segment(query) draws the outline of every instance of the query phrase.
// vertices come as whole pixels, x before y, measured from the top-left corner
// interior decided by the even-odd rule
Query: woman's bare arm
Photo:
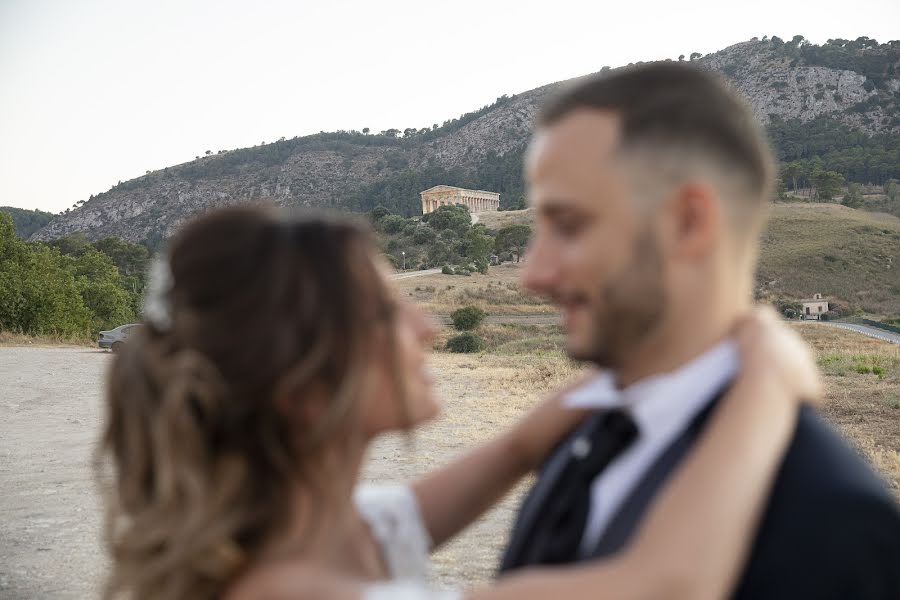
[[[435,547],[457,534],[502,498],[525,475],[538,467],[555,445],[585,417],[585,412],[568,408],[562,405],[565,394],[596,374],[591,373],[540,403],[508,431],[472,450],[446,465],[424,476],[411,485],[418,501],[423,520]]]

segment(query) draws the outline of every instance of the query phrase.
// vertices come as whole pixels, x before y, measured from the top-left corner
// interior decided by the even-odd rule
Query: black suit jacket
[[[900,600],[900,511],[896,502],[864,461],[812,410],[803,408],[793,438],[778,475],[744,572],[733,597],[740,600],[821,599]],[[607,528],[592,555],[593,559],[608,556],[622,549],[642,519],[650,502],[699,435],[714,404],[715,400],[662,455],[646,473]],[[568,446],[577,433],[563,443],[547,462],[536,485],[525,499],[501,565],[502,573],[522,566],[520,557],[524,535],[535,519],[541,519],[540,506],[569,451]]]

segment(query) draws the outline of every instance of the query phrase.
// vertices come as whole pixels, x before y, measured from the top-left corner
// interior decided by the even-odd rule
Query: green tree
[[[517,224],[501,228],[495,239],[495,250],[498,254],[505,252],[512,252],[516,257],[516,262],[519,262],[521,255],[523,254],[531,236],[531,226],[524,224]]]
[[[896,202],[900,196],[900,185],[898,185],[898,181],[895,179],[889,179],[885,185],[885,193],[888,199],[892,202]]]
[[[461,205],[453,205],[451,206],[442,206],[433,212],[423,216],[423,220],[436,231],[452,230],[460,236],[465,234],[471,225],[471,216],[467,208]]]
[[[71,268],[84,304],[92,314],[92,329],[96,331],[115,327],[136,320],[131,299],[124,286],[118,269],[107,255],[91,247],[74,257],[63,257],[71,262]]]
[[[781,177],[783,180],[791,182],[791,190],[796,192],[798,188],[797,182],[799,177],[804,175],[802,167],[798,162],[795,161],[784,164],[781,169]]]
[[[811,176],[812,182],[816,189],[816,199],[821,200],[831,200],[839,192],[845,181],[843,175],[834,171],[817,170]]]
[[[777,178],[775,182],[775,186],[776,196],[779,200],[783,200],[787,199],[786,188],[784,182],[781,178]]]
[[[27,244],[17,238],[11,217],[7,214],[0,212],[0,330],[16,331],[31,334],[56,334],[66,336],[83,336],[89,334],[91,327],[91,314],[84,304],[74,275],[56,249],[42,244]]]
[[[390,210],[385,207],[381,205],[378,205],[369,212],[370,219],[373,223],[377,223],[384,218],[388,216],[393,214]]]
[[[842,201],[843,205],[853,208],[859,208],[863,203],[862,185],[858,183],[850,183],[848,186],[848,190]]]
[[[81,252],[91,244],[88,241],[82,233],[77,233],[65,236],[46,242],[46,244],[59,250],[60,254],[64,255],[73,255]]]
[[[453,258],[449,245],[443,240],[436,240],[428,249],[426,259],[428,265],[432,267],[453,262],[452,258]]]
[[[38,210],[29,210],[12,207],[0,207],[0,211],[5,212],[11,215],[17,235],[23,239],[27,239],[34,233],[45,226],[53,218],[53,214]]]
[[[420,245],[428,244],[434,242],[437,236],[435,231],[429,225],[421,225],[413,232],[413,240],[415,244]]]
[[[487,234],[485,228],[476,226],[469,229],[464,239],[464,248],[465,256],[474,262],[487,264],[489,260],[491,251],[494,244],[494,238]]]
[[[379,221],[379,228],[385,233],[391,235],[396,234],[403,230],[404,226],[409,222],[401,216],[397,215],[388,215]]]
[[[146,247],[124,241],[116,237],[107,237],[92,243],[93,247],[107,256],[117,268],[120,274],[127,277],[134,276],[141,276],[142,281],[149,264],[150,254]]]

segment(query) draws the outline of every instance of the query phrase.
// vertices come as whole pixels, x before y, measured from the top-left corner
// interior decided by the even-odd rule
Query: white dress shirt
[[[737,374],[739,365],[738,351],[734,341],[726,340],[674,371],[645,378],[623,389],[616,389],[614,374],[606,372],[596,377],[568,394],[565,401],[569,407],[590,409],[627,408],[634,419],[638,429],[638,437],[625,451],[614,459],[604,471],[594,479],[591,489],[591,504],[580,549],[582,556],[589,556],[599,541],[610,521],[645,473],[702,409],[713,400],[713,395]]]

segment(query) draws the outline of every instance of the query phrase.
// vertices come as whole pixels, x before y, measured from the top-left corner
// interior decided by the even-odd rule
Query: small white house
[[[827,300],[823,299],[821,293],[817,293],[810,299],[805,299],[801,300],[802,310],[802,319],[814,319],[819,320],[822,314],[826,313],[829,309],[829,305]]]

